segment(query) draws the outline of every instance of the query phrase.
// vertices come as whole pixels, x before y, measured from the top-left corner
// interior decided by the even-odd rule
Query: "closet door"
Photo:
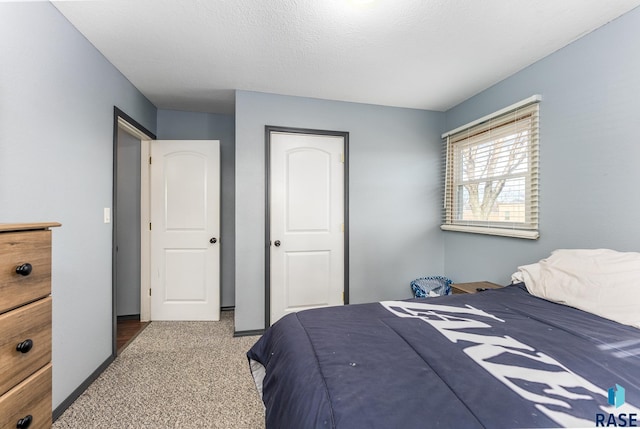
[[[270,140],[270,322],[273,323],[286,314],[305,309],[344,304],[344,213],[344,136],[271,132]]]

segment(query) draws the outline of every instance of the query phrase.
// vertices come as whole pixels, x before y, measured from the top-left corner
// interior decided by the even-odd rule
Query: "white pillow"
[[[518,272],[513,274],[512,279],[524,281],[526,287],[531,294],[547,300],[574,307],[620,323],[640,328],[640,253],[632,252],[619,252],[607,249],[562,249],[552,252],[551,256],[534,264],[518,267]]]

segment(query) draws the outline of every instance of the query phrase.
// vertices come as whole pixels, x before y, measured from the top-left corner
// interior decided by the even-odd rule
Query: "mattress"
[[[532,296],[520,284],[474,294],[363,304],[309,310],[287,315],[268,329],[247,354],[252,372],[265,406],[267,428],[467,428],[595,427],[598,422],[624,421],[627,425],[640,415],[640,330],[605,319],[586,312]]]

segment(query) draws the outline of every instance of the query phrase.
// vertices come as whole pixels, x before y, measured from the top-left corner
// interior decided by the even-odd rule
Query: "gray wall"
[[[444,233],[445,253],[445,272],[455,281],[489,280],[505,284],[518,265],[536,262],[557,248],[611,248],[623,251],[638,251],[640,240],[638,217],[640,210],[640,141],[640,57],[637,43],[640,38],[640,8],[629,13],[580,39],[454,108],[446,113],[447,131],[534,94],[542,94],[543,99],[540,106],[540,240],[534,241],[449,232]]]
[[[221,307],[230,307],[235,305],[235,120],[233,115],[226,115],[177,111],[173,110],[159,109],[157,117],[158,126],[157,139],[177,139],[194,140],[203,139],[220,140],[221,170],[221,216],[220,220],[221,234],[219,242],[221,249]]]
[[[141,289],[140,282],[141,244],[141,230],[140,226],[141,210],[140,206],[141,196],[141,185],[140,181],[141,169],[141,140],[118,128],[117,148],[116,197],[115,214],[113,218],[117,218],[116,237],[116,316],[140,315]]]
[[[440,230],[440,136],[444,119],[443,113],[239,91],[236,95],[236,283],[235,330],[242,331],[264,328],[265,174],[265,125],[344,131],[350,132],[349,190],[350,194],[350,303],[411,297],[409,282],[419,276],[442,274],[444,265],[442,234]]]
[[[151,131],[156,129],[156,109],[48,2],[0,2],[0,206],[0,222],[59,221],[63,226],[53,231],[53,407],[57,406],[112,354],[112,275],[111,270],[112,224],[103,224],[103,208],[112,206],[113,154],[113,109],[115,104]]]

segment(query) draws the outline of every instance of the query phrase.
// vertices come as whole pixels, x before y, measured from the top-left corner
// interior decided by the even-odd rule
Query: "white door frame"
[[[271,203],[270,189],[271,181],[271,173],[270,169],[271,161],[271,134],[274,132],[294,134],[301,134],[327,136],[338,136],[344,139],[344,212],[344,305],[349,304],[349,195],[348,191],[349,187],[349,166],[348,162],[349,158],[349,133],[347,132],[320,130],[273,126],[267,125],[265,128],[265,143],[266,147],[265,156],[266,161],[265,176],[265,294],[264,298],[265,302],[265,329],[271,325],[271,290],[270,279],[271,275],[270,271],[271,263],[270,252],[271,242],[270,229],[271,215],[270,211]]]
[[[151,217],[150,198],[151,191],[150,182],[150,161],[151,140],[141,140],[141,175],[140,179],[141,185],[141,200],[140,205],[141,221],[141,245],[140,298],[140,321],[147,322],[151,320],[151,279],[150,275],[151,267],[151,238],[150,221]]]

